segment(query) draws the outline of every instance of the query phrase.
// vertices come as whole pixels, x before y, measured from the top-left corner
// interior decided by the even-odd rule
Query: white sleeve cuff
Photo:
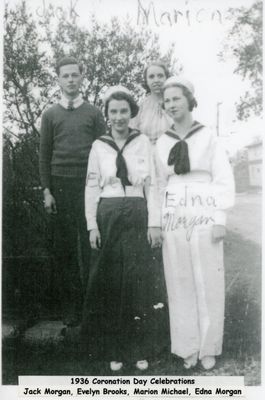
[[[98,226],[96,220],[91,220],[93,219],[87,221],[87,230],[90,231],[94,229],[98,229]]]

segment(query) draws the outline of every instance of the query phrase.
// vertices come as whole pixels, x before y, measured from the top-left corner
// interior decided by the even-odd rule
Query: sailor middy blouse
[[[216,200],[215,220],[215,224],[225,225],[226,221],[226,210],[234,205],[234,180],[231,166],[225,150],[213,131],[196,122],[192,126],[190,133],[195,130],[194,134],[187,133],[186,137],[181,141],[177,136],[175,130],[169,130],[160,137],[157,142],[155,155],[158,184],[162,203],[167,186],[182,184],[186,182],[189,184],[202,182],[208,182],[210,186],[212,194]],[[171,160],[173,152],[178,153],[178,158],[181,158],[176,148],[176,143],[185,144],[184,158],[188,157],[188,168],[186,173],[179,172],[183,166],[179,165],[179,160]],[[187,163],[183,163],[184,167]]]
[[[148,213],[148,227],[161,227],[160,215],[159,198],[155,174],[154,162],[150,143],[148,138],[136,130],[130,130],[130,136],[134,136],[132,140],[128,141],[119,154],[114,141],[110,135],[105,135],[101,137],[93,143],[89,158],[85,194],[85,205],[87,224],[87,230],[98,229],[96,218],[97,212],[97,206],[100,198],[131,197],[146,197]],[[117,175],[117,157],[124,159],[126,166],[126,172],[128,180],[126,185]],[[146,194],[144,190],[145,185],[148,189]]]

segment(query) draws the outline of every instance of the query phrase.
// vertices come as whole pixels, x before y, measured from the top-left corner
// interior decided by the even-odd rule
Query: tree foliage
[[[236,60],[237,66],[234,72],[240,75],[245,79],[249,80],[251,86],[241,98],[237,106],[237,111],[239,119],[243,120],[248,118],[252,115],[261,115],[262,109],[262,28],[262,1],[258,0],[249,8],[242,7],[238,9],[234,9],[230,10],[234,23],[230,31],[223,51],[221,55],[223,61],[232,55]]]
[[[39,35],[36,23],[31,14],[27,13],[25,1],[21,5],[12,10],[6,4],[5,12],[4,59],[5,57],[4,75],[4,103],[6,107],[4,115],[5,120],[5,125],[13,135],[24,133],[30,134],[38,132],[37,126],[37,122],[51,95],[51,91],[54,86],[54,80],[48,69],[48,64],[49,60],[44,49],[41,52],[42,40]]]
[[[140,86],[142,80],[143,68],[148,60],[156,58],[163,58],[177,73],[181,68],[179,61],[173,58],[173,44],[163,56],[159,45],[158,36],[143,28],[137,32],[127,19],[121,23],[117,18],[113,18],[109,24],[101,24],[92,16],[88,29],[79,26],[77,18],[56,19],[56,13],[47,13],[37,21],[35,16],[27,11],[26,2],[23,1],[12,10],[6,3],[4,16],[5,24],[4,47],[5,66],[4,71],[4,83],[5,125],[13,135],[24,133],[38,133],[38,121],[44,109],[58,97],[58,89],[54,67],[57,59],[65,54],[70,54],[77,57],[85,67],[85,74],[82,90],[84,98],[95,104],[100,104],[100,92],[108,86],[120,83],[125,85],[139,96],[142,92]]]

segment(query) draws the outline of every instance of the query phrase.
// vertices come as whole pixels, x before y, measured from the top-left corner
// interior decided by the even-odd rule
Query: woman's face
[[[189,108],[189,104],[187,99],[184,95],[182,89],[178,87],[170,87],[164,90],[164,107],[166,111],[169,115],[174,121],[179,122],[181,121],[190,113]]]
[[[112,128],[116,130],[117,132],[121,133],[127,131],[129,123],[131,116],[131,111],[130,104],[125,100],[119,100],[111,99],[108,106],[108,118]]]
[[[166,79],[166,75],[164,70],[163,68],[159,66],[153,65],[154,66],[150,66],[147,70],[146,78],[147,84],[151,92],[151,93],[160,94],[161,92],[162,87]]]

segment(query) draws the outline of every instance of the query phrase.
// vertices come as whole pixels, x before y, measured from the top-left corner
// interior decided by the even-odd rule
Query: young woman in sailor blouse
[[[105,97],[105,112],[110,124],[110,134],[101,137],[93,143],[89,158],[85,196],[87,227],[90,233],[90,241],[94,254],[85,302],[82,330],[90,344],[94,341],[94,346],[103,357],[109,361],[111,369],[116,371],[122,368],[124,362],[134,362],[139,370],[148,368],[148,359],[152,351],[151,320],[155,315],[151,297],[153,292],[152,281],[152,266],[150,258],[150,247],[160,246],[161,240],[159,198],[155,182],[154,163],[148,138],[137,130],[132,130],[128,126],[131,117],[136,115],[138,107],[127,89],[119,86],[109,89]]]
[[[215,356],[221,355],[222,349],[224,314],[224,284],[223,239],[225,235],[226,210],[234,204],[234,182],[231,168],[228,159],[217,138],[213,132],[192,118],[193,107],[197,105],[194,95],[193,84],[181,77],[171,77],[164,83],[163,96],[165,110],[174,119],[174,125],[158,139],[155,153],[160,192],[163,199],[162,214],[163,255],[169,305],[171,345],[171,352],[184,359],[184,367],[188,369],[196,365],[199,359],[204,369],[212,369],[216,363]]]

